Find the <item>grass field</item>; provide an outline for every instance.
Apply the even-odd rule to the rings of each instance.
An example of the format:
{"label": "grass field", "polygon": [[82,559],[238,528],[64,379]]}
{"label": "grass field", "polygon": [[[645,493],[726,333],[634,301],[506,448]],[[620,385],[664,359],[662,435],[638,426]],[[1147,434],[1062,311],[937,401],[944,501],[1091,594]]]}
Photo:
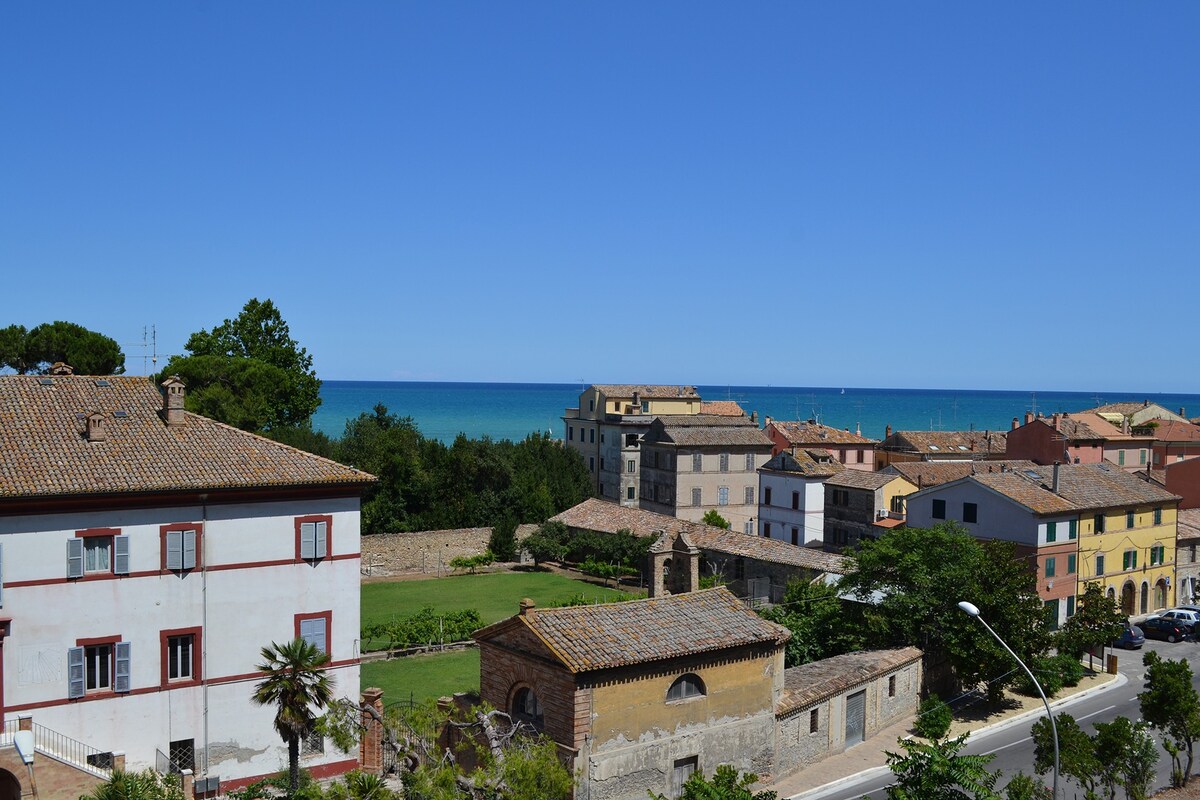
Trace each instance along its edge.
{"label": "grass field", "polygon": [[529,597],[539,606],[549,606],[580,594],[589,600],[612,600],[619,596],[616,591],[548,572],[499,572],[486,574],[464,575],[417,580],[369,583],[362,586],[361,615],[364,626],[411,615],[425,605],[432,605],[436,611],[457,611],[475,608],[486,625],[517,613],[520,598]]}
{"label": "grass field", "polygon": [[480,662],[478,648],[434,654],[412,656],[396,659],[363,663],[361,667],[361,688],[378,687],[384,689],[384,704],[412,698],[417,702],[465,691],[478,691]]}

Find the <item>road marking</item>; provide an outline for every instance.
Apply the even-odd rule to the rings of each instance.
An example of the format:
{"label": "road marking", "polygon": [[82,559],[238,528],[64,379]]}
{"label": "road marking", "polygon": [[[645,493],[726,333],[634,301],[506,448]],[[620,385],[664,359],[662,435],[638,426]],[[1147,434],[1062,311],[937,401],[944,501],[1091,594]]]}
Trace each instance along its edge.
{"label": "road marking", "polygon": [[1109,706],[1091,714],[1076,718],[1076,721],[1082,721],[1094,716],[1101,714],[1117,707],[1114,704],[1113,706]]}
{"label": "road marking", "polygon": [[1002,750],[1028,742],[1032,741],[1032,737],[1028,737],[1003,746],[985,752],[984,755],[988,755],[996,753]]}

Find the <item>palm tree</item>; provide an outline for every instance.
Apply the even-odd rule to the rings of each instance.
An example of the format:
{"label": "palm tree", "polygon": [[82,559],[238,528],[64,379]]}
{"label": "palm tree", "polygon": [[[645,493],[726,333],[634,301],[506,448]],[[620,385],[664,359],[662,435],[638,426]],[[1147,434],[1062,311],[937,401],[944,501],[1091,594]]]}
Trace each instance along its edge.
{"label": "palm tree", "polygon": [[253,698],[257,704],[277,706],[274,727],[288,747],[290,793],[294,794],[299,786],[299,747],[301,738],[311,731],[316,718],[312,712],[313,708],[323,708],[333,700],[330,680],[322,668],[329,660],[329,656],[300,637],[283,644],[272,643],[261,651],[264,662],[256,667],[266,677],[257,685]]}

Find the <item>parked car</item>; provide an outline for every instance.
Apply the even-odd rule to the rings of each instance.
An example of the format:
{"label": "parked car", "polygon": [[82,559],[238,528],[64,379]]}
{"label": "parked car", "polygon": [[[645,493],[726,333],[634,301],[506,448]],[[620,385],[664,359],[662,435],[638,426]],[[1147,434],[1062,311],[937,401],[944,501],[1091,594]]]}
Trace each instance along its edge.
{"label": "parked car", "polygon": [[1175,608],[1158,615],[1160,618],[1171,619],[1183,623],[1194,629],[1200,621],[1200,612],[1179,608]]}
{"label": "parked car", "polygon": [[1182,604],[1175,607],[1174,609],[1191,611],[1200,614],[1200,605]]}
{"label": "parked car", "polygon": [[1145,638],[1165,640],[1169,642],[1181,641],[1189,637],[1192,632],[1192,628],[1182,621],[1159,616],[1147,619],[1139,623]]}
{"label": "parked car", "polygon": [[1146,640],[1143,632],[1140,627],[1131,625],[1125,627],[1119,637],[1113,641],[1112,646],[1115,648],[1120,648],[1132,650],[1141,648]]}

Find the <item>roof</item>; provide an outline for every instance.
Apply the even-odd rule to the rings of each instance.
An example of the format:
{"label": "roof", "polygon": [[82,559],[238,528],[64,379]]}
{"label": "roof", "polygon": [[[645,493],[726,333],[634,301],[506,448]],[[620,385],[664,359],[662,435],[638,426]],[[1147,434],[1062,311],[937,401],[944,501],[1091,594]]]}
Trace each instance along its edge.
{"label": "roof", "polygon": [[595,498],[589,499],[551,518],[570,527],[612,534],[624,528],[640,536],[658,536],[660,532],[685,533],[690,544],[705,550],[826,573],[846,574],[851,566],[845,557],[811,548],[792,545],[784,541],[750,535],[626,506]]}
{"label": "roof", "polygon": [[700,409],[700,414],[705,414],[729,416],[745,416],[745,413],[737,401],[726,400],[724,401],[702,401]]}
{"label": "roof", "polygon": [[679,447],[706,446],[730,446],[771,447],[771,440],[747,417],[734,417],[725,415],[700,414],[696,415],[665,415],[657,417],[643,438],[643,444],[667,444]]}
{"label": "roof", "polygon": [[772,421],[767,423],[767,428],[773,428],[793,446],[825,446],[833,444],[875,445],[878,441],[844,429],[840,429],[825,425],[810,419],[806,421]]}
{"label": "roof", "polygon": [[863,684],[922,659],[922,651],[914,646],[895,649],[853,652],[786,669],[784,673],[784,690],[775,715],[781,717],[805,709],[856,686]]}
{"label": "roof", "polygon": [[1181,422],[1173,420],[1156,420],[1158,424],[1154,429],[1152,434],[1155,440],[1161,442],[1200,442],[1200,426],[1187,422]]}
{"label": "roof", "polygon": [[780,646],[791,636],[786,628],[764,620],[722,586],[711,589],[617,603],[542,609],[535,608],[475,632],[474,639],[486,641],[515,623],[527,627],[571,673],[577,673],[672,659],[751,645]]}
{"label": "roof", "polygon": [[1052,492],[1054,466],[1041,466],[1023,470],[977,475],[969,478],[1000,493],[1039,514],[1047,514],[1100,509],[1152,503],[1169,503],[1182,499],[1155,483],[1146,481],[1108,464],[1060,465],[1058,493]]}
{"label": "roof", "polygon": [[1196,508],[1190,508],[1188,509],[1179,509],[1177,519],[1177,539],[1182,540],[1195,540],[1200,539],[1200,509]]}
{"label": "roof", "polygon": [[871,472],[860,470],[846,469],[826,481],[826,486],[833,486],[875,490],[879,489],[895,480],[902,479],[901,476],[884,472]]}
{"label": "roof", "polygon": [[642,398],[675,398],[700,399],[695,386],[655,385],[613,384],[595,384],[591,387],[610,398],[631,398],[636,391]]}
{"label": "roof", "polygon": [[760,472],[767,471],[771,472],[793,474],[808,478],[818,478],[831,476],[845,469],[844,465],[834,459],[826,451],[823,458],[819,460],[814,458],[809,451],[801,450],[794,456],[785,451],[774,456],[765,464],[759,468]]}
{"label": "roof", "polygon": [[1101,405],[1085,411],[1098,414],[1119,424],[1121,417],[1132,417],[1140,412],[1145,412],[1149,415],[1148,419],[1166,419],[1184,421],[1182,414],[1177,414],[1157,403],[1153,403],[1146,400],[1140,402],[1120,402]]}
{"label": "roof", "polygon": [[883,441],[879,448],[907,452],[913,452],[922,454],[953,455],[962,457],[983,458],[1006,452],[1007,434],[1003,431],[897,431]]}
{"label": "roof", "polygon": [[[376,480],[370,474],[191,413],[182,412],[182,425],[168,426],[159,415],[164,403],[161,391],[145,377],[119,376],[45,376],[0,375],[0,498],[24,498],[271,487],[327,486],[363,486]],[[100,413],[107,433],[104,441],[89,442],[86,436],[87,416]]]}
{"label": "roof", "polygon": [[926,488],[960,479],[973,474],[984,474],[992,472],[999,472],[1005,469],[1023,469],[1037,466],[1033,461],[1025,460],[986,460],[988,461],[951,462],[916,461],[906,462],[894,462],[881,471],[886,474],[898,474],[916,486]]}

